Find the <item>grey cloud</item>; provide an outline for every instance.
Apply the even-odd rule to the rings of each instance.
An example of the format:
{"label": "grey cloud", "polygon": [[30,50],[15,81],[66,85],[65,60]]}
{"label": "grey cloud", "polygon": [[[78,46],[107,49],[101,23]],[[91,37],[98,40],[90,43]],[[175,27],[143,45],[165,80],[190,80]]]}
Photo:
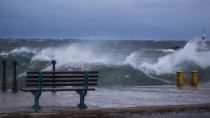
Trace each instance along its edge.
{"label": "grey cloud", "polygon": [[112,37],[122,37],[126,38],[133,37],[137,39],[184,39],[191,38],[199,34],[202,28],[207,28],[207,32],[210,25],[210,16],[208,12],[210,8],[208,7],[210,4],[209,0],[137,0],[0,0],[0,36],[5,37],[9,36],[28,37],[50,37],[54,36],[57,37],[67,37],[65,38],[90,36],[101,37],[105,36]]}

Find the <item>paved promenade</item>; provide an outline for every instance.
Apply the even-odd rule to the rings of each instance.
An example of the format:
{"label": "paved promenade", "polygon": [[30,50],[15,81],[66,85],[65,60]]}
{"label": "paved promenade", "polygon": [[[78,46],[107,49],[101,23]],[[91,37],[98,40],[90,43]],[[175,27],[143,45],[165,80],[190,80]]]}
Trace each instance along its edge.
{"label": "paved promenade", "polygon": [[[111,109],[126,109],[130,108],[139,109],[140,107],[140,110],[145,107],[147,109],[154,106],[167,108],[169,106],[190,105],[187,108],[192,105],[199,104],[203,107],[198,107],[194,109],[190,109],[190,111],[199,111],[200,108],[205,110],[207,108],[209,111],[210,95],[210,86],[198,86],[197,88],[185,87],[181,89],[174,86],[139,86],[137,87],[125,87],[101,88],[97,88],[96,91],[88,92],[86,99],[86,103],[89,108],[87,110],[97,110],[106,109],[104,110]],[[58,92],[54,93],[48,92],[44,92],[41,97],[40,102],[42,109],[40,112],[47,112],[51,113],[53,111],[63,111],[67,110],[68,112],[73,110],[78,110],[76,107],[79,102],[79,95],[74,92]],[[30,93],[24,92],[19,91],[18,93],[13,93],[8,90],[7,92],[0,92],[0,113],[7,113],[28,112],[32,113],[35,111],[31,107],[33,103],[33,97]],[[205,112],[204,114],[209,115],[209,112]],[[135,114],[131,116],[136,117]],[[205,105],[209,105],[209,106],[205,107]],[[181,110],[176,110],[179,111]],[[195,113],[197,112],[192,112]]]}

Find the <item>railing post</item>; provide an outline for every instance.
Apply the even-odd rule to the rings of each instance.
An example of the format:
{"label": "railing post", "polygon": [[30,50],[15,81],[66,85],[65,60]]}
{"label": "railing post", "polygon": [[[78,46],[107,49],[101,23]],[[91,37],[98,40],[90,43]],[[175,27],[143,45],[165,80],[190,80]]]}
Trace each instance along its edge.
{"label": "railing post", "polygon": [[2,91],[6,91],[7,90],[6,83],[6,60],[4,60],[2,61],[3,67],[3,74],[2,85],[2,89],[1,87]]}
{"label": "railing post", "polygon": [[18,91],[17,88],[17,84],[16,71],[17,61],[13,61],[13,68],[14,66],[13,75],[13,86],[12,90],[13,92],[17,92]]}
{"label": "railing post", "polygon": [[53,59],[51,63],[52,65],[52,71],[56,71],[55,70],[56,61],[54,60]]}
{"label": "railing post", "polygon": [[[52,71],[55,72],[55,68],[56,62],[55,60],[52,60],[51,65],[52,63]],[[53,72],[53,78],[52,76],[53,82],[53,86],[51,87],[55,88],[54,84],[55,82],[54,83],[55,77],[54,78],[55,74]]]}

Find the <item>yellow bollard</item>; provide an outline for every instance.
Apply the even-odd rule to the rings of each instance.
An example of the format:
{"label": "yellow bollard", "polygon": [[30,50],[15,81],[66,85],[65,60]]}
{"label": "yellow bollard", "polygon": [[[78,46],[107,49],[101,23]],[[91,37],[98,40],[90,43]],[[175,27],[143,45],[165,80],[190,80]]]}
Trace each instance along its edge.
{"label": "yellow bollard", "polygon": [[198,71],[191,71],[191,86],[193,86],[193,87],[197,86],[198,80]]}
{"label": "yellow bollard", "polygon": [[182,71],[177,71],[176,77],[177,87],[183,87],[184,85],[184,72]]}

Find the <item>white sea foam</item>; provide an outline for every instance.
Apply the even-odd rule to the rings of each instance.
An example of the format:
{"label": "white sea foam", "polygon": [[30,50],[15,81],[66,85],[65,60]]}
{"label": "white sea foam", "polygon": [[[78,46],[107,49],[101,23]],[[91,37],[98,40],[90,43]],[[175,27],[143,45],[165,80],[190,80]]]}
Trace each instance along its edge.
{"label": "white sea foam", "polygon": [[177,51],[173,49],[160,49],[162,50],[157,50],[160,51],[168,53],[173,53]]}
{"label": "white sea foam", "polygon": [[99,50],[100,46],[86,45],[82,45],[78,43],[74,44],[71,44],[65,47],[47,48],[44,49],[39,52],[32,58],[32,62],[36,60],[51,61],[49,60],[55,59],[57,62],[57,67],[73,67],[71,66],[81,67],[85,65],[86,64],[99,64],[108,66],[113,65],[117,66],[119,65],[121,66],[126,64],[130,65],[134,68],[139,70],[143,72],[147,75],[156,75],[176,73],[176,70],[183,69],[183,64],[186,63],[192,63],[200,67],[205,69],[205,68],[210,66],[210,51],[197,51],[199,50],[198,41],[189,41],[184,47],[184,48],[177,51],[173,53],[171,53],[159,58],[156,62],[149,62],[147,58],[142,57],[141,53],[140,51],[136,51],[131,53],[122,59],[116,59],[119,55],[115,53],[109,51]]}
{"label": "white sea foam", "polygon": [[31,58],[31,63],[38,61],[50,61],[54,59],[57,61],[56,67],[57,69],[62,68],[69,68],[73,67],[85,69],[87,65],[91,65],[118,66],[129,65],[135,69],[139,70],[149,77],[162,80],[156,76],[160,75],[167,74],[172,74],[176,72],[176,71],[180,69],[184,69],[186,63],[194,64],[199,67],[204,69],[210,66],[210,51],[199,51],[199,45],[198,41],[190,41],[185,45],[183,49],[180,49],[175,52],[166,54],[165,56],[160,57],[155,61],[145,56],[141,50],[137,50],[127,55],[121,55],[115,51],[111,49],[103,48],[103,45],[97,44],[98,45],[91,44],[87,44],[75,43],[71,44],[61,47],[55,47],[39,49],[24,47],[15,49],[8,52],[4,52],[0,55],[18,54],[27,53],[31,53],[35,55]]}
{"label": "white sea foam", "polygon": [[15,49],[14,49],[9,52],[10,53],[33,53],[34,54],[38,52],[38,50],[33,48],[23,47]]}
{"label": "white sea foam", "polygon": [[0,55],[3,56],[7,56],[13,54],[18,54],[25,53],[29,53],[36,54],[39,50],[34,48],[22,47],[18,48],[12,50],[8,52],[1,52]]}
{"label": "white sea foam", "polygon": [[114,58],[111,53],[103,52],[99,51],[97,47],[92,45],[82,45],[78,43],[74,43],[76,44],[71,44],[67,46],[63,47],[50,48],[46,48],[42,50],[33,57],[31,61],[33,61],[32,62],[37,60],[44,61],[51,61],[49,60],[55,59],[57,62],[56,66],[57,68],[71,66],[77,67],[81,67],[85,65],[86,64],[101,64],[109,66],[110,65],[114,65],[118,64],[114,62],[118,61],[113,59]]}
{"label": "white sea foam", "polygon": [[144,62],[140,65],[134,65],[135,67],[144,72],[148,74],[161,75],[161,74],[174,73],[177,71],[175,70],[183,69],[183,65],[188,62],[192,64],[192,63],[204,69],[210,66],[210,60],[209,62],[210,56],[210,51],[199,51],[199,41],[195,40],[197,41],[191,41],[187,43],[183,49],[181,49],[174,53],[169,54],[165,56],[159,58],[157,62],[152,64],[153,63]]}

